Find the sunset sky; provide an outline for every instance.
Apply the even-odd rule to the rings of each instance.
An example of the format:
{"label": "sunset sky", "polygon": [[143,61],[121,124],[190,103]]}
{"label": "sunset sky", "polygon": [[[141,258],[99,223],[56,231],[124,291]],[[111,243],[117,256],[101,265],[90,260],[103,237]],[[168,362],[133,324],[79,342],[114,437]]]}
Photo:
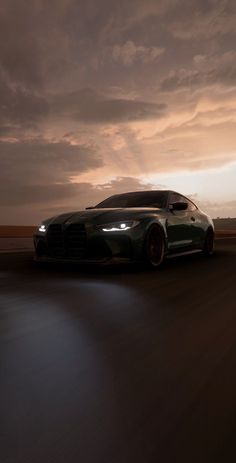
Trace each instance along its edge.
{"label": "sunset sky", "polygon": [[42,219],[64,211],[75,210],[95,204],[104,198],[118,192],[160,188],[173,189],[193,198],[197,204],[214,217],[236,216],[236,0],[29,0],[1,0],[0,12],[0,195],[1,211],[0,220],[2,224],[36,224]]}

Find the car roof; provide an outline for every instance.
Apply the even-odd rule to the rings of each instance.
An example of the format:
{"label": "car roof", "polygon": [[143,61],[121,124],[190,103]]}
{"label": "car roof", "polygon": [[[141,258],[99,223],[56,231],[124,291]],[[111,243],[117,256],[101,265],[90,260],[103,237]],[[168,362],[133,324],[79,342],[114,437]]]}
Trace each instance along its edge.
{"label": "car roof", "polygon": [[185,196],[182,194],[172,190],[164,190],[159,189],[155,190],[141,190],[125,192],[121,193],[117,193],[113,195],[109,196],[111,197],[120,196],[120,195],[133,194],[142,194],[159,192],[168,194],[170,193],[174,193],[182,195],[180,196]]}

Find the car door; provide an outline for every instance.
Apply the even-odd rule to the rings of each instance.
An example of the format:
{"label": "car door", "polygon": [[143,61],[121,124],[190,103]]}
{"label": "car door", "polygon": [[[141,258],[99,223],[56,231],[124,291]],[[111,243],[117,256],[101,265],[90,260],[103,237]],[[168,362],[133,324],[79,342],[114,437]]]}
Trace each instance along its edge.
{"label": "car door", "polygon": [[182,250],[188,250],[193,247],[194,237],[193,229],[192,224],[193,224],[193,220],[189,206],[184,210],[171,210],[171,205],[174,203],[183,202],[188,203],[187,199],[181,195],[173,192],[174,193],[170,193],[168,203],[168,214],[166,227],[167,231],[168,241],[168,247],[169,251]]}
{"label": "car door", "polygon": [[186,198],[186,200],[188,204],[188,209],[190,217],[191,225],[191,234],[193,242],[193,246],[194,248],[198,249],[202,247],[202,243],[204,239],[204,232],[202,224],[202,215],[195,204],[190,200]]}

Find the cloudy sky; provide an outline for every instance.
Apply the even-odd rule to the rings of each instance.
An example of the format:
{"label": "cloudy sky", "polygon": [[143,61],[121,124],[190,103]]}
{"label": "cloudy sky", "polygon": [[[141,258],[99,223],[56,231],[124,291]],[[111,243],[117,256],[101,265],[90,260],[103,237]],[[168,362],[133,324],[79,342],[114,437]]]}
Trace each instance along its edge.
{"label": "cloudy sky", "polygon": [[117,192],[156,188],[174,189],[188,195],[213,216],[236,216],[236,0],[105,0],[2,0],[0,10],[0,201],[1,212],[0,219],[2,224],[33,224],[58,212],[83,208]]}

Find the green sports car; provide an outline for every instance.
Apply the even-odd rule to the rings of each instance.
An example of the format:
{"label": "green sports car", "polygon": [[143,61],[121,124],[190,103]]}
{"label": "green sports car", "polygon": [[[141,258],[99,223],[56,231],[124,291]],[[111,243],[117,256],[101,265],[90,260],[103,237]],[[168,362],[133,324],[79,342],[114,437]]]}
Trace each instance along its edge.
{"label": "green sports car", "polygon": [[36,261],[84,262],[96,262],[123,261],[144,262],[151,267],[159,267],[165,258],[175,255],[202,251],[206,255],[212,255],[214,247],[214,227],[212,219],[204,213],[189,199],[174,191],[154,190],[125,193],[112,196],[93,207],[89,207],[84,211],[71,212],[56,216],[44,221],[40,226],[34,236],[35,256]]}

